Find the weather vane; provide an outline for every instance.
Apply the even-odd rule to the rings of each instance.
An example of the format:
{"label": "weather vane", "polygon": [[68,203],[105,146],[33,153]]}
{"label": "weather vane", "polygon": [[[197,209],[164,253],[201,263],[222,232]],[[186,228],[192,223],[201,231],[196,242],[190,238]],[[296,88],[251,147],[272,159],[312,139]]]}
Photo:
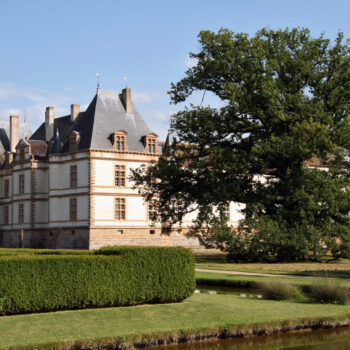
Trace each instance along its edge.
{"label": "weather vane", "polygon": [[127,87],[127,85],[128,81],[126,76],[124,76],[124,78],[126,85],[126,89]]}
{"label": "weather vane", "polygon": [[96,73],[97,79],[97,92],[100,88],[100,73]]}

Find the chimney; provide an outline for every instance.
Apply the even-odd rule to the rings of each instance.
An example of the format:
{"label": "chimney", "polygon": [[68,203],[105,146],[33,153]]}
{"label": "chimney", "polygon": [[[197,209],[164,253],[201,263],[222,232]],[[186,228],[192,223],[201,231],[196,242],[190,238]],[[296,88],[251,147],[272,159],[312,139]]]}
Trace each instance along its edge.
{"label": "chimney", "polygon": [[16,150],[15,148],[19,141],[19,116],[13,115],[11,115],[10,118],[10,151],[12,152],[16,152]]}
{"label": "chimney", "polygon": [[45,117],[45,137],[46,141],[50,141],[53,138],[54,134],[54,107],[48,107],[46,108]]}
{"label": "chimney", "polygon": [[71,122],[74,122],[76,119],[80,111],[80,105],[76,104],[72,104],[71,107]]}
{"label": "chimney", "polygon": [[123,99],[124,101],[124,105],[126,113],[130,113],[132,112],[131,95],[131,90],[130,88],[126,88],[122,90]]}

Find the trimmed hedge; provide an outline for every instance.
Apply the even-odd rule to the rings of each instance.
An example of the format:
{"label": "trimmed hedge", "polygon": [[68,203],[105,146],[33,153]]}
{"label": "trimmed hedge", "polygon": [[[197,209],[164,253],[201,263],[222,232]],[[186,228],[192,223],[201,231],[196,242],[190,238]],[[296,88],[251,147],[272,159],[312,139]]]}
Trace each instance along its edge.
{"label": "trimmed hedge", "polygon": [[181,301],[192,294],[195,288],[194,259],[191,251],[183,248],[157,247],[119,247],[98,250],[94,255],[40,255],[6,256],[0,257],[0,296],[2,309],[0,313],[9,314],[85,308],[131,305],[146,303],[160,303]]}

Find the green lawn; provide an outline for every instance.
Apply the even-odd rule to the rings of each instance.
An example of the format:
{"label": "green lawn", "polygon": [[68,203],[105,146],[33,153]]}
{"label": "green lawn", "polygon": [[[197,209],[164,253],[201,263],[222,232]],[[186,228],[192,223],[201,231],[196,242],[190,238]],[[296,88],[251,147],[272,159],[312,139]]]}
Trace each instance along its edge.
{"label": "green lawn", "polygon": [[[243,298],[232,295],[221,295],[195,294],[182,303],[146,305],[140,306],[72,311],[0,317],[0,348],[5,348],[11,346],[22,346],[27,349],[34,348],[52,348],[54,344],[64,343],[73,346],[81,343],[93,345],[111,342],[133,342],[151,338],[155,335],[162,336],[176,336],[203,333],[225,328],[232,332],[265,329],[279,328],[299,324],[310,324],[311,320],[316,323],[322,320],[350,320],[350,306],[345,306],[295,303]],[[43,347],[30,347],[29,344],[41,344]]]}
{"label": "green lawn", "polygon": [[196,268],[208,269],[211,270],[234,271],[258,273],[281,274],[312,276],[327,275],[328,277],[349,278],[350,280],[350,259],[341,259],[336,261],[325,263],[309,262],[287,263],[228,263],[225,254],[218,252],[213,253],[202,251],[200,252],[195,252]]}

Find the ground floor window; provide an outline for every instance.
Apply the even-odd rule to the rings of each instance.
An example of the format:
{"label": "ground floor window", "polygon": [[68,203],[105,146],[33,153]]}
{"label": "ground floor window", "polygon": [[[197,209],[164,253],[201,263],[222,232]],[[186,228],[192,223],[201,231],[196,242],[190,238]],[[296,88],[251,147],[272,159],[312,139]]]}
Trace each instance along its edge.
{"label": "ground floor window", "polygon": [[10,207],[6,206],[4,208],[4,225],[8,225],[9,223],[9,208]]}
{"label": "ground floor window", "polygon": [[126,216],[126,205],[125,198],[115,198],[115,219],[118,220],[125,220]]}
{"label": "ground floor window", "polygon": [[70,221],[76,221],[77,219],[77,198],[71,198],[70,201]]}
{"label": "ground floor window", "polygon": [[18,208],[18,223],[23,224],[24,222],[24,205],[23,203],[19,203]]}

